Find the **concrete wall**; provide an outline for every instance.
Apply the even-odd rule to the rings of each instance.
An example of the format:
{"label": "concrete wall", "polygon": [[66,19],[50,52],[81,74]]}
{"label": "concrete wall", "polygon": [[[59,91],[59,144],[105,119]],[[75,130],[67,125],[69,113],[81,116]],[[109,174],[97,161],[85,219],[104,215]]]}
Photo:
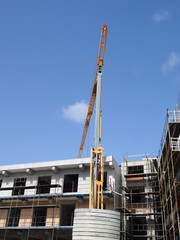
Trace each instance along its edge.
{"label": "concrete wall", "polygon": [[[53,188],[51,188],[50,193],[53,194],[58,194],[62,193],[63,189],[64,175],[69,174],[78,174],[78,192],[88,192],[89,190],[89,172],[87,168],[83,171],[79,169],[66,169],[58,173],[54,173],[51,171],[45,171],[37,172],[30,176],[26,173],[22,174],[15,173],[17,174],[11,174],[11,176],[9,177],[1,177],[0,179],[2,179],[2,184],[1,188],[8,188],[13,187],[15,177],[16,178],[27,178],[26,182],[26,186],[36,186],[38,182],[38,177],[43,176],[52,176],[51,184],[59,184],[63,187]],[[5,197],[12,196],[12,190],[2,190],[4,191],[0,191],[0,197]],[[24,195],[35,195],[36,193],[36,189],[25,189]]]}
{"label": "concrete wall", "polygon": [[47,210],[46,225],[47,226],[59,226],[60,218],[60,209],[58,208],[48,208]]}
{"label": "concrete wall", "polygon": [[6,225],[6,221],[8,212],[9,211],[5,209],[1,209],[0,212],[0,227],[5,227]]}
{"label": "concrete wall", "polygon": [[[24,171],[25,172],[18,172],[18,167],[16,171],[16,173],[11,173],[9,177],[1,175],[0,174],[0,179],[3,179],[1,188],[13,187],[15,177],[16,178],[27,178],[26,182],[26,186],[33,186],[37,185],[39,176],[52,176],[51,184],[59,184],[63,187],[61,188],[51,188],[50,193],[53,194],[57,193],[59,194],[63,192],[64,175],[69,174],[78,174],[78,192],[81,193],[88,193],[89,191],[90,178],[89,175],[89,166],[85,166],[81,169],[79,166],[75,168],[57,169],[57,173],[54,172],[50,170],[32,171],[32,175],[30,175]],[[108,161],[105,166],[104,171],[108,172],[107,173],[107,190],[113,190],[115,189],[115,185],[119,185],[120,171],[119,167],[115,160],[110,156],[110,157],[105,158],[105,161]],[[0,196],[3,197],[8,196],[12,196],[12,190],[2,190],[4,191],[0,191]],[[36,189],[25,189],[24,195],[35,195],[36,193]],[[7,165],[9,166],[6,166],[7,170],[11,169],[11,165]],[[42,165],[44,164],[43,162]]]}
{"label": "concrete wall", "polygon": [[33,224],[32,223],[33,209],[32,208],[28,209],[21,209],[21,213],[19,222],[19,226],[22,227],[29,227]]}

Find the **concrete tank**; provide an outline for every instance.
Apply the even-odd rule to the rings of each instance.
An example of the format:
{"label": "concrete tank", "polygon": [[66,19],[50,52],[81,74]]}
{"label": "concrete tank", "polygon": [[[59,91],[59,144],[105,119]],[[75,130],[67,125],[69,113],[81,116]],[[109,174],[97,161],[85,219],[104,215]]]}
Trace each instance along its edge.
{"label": "concrete tank", "polygon": [[93,209],[76,209],[75,211],[73,229],[73,235],[72,239],[75,240],[94,240],[98,239],[109,240],[120,239],[120,213],[118,212],[113,211],[109,210]]}

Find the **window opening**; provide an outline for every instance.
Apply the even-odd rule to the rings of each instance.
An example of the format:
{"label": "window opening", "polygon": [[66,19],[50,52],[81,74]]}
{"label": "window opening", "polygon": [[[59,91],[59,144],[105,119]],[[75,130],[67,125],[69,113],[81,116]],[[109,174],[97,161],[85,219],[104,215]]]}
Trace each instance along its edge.
{"label": "window opening", "polygon": [[7,219],[7,224],[6,224],[8,227],[15,226],[15,227],[18,226],[19,222],[21,209],[18,208],[14,209],[13,208],[9,210],[9,213]]}
{"label": "window opening", "polygon": [[132,218],[133,230],[133,235],[134,235],[133,237],[139,240],[147,240],[147,237],[144,236],[147,236],[147,222],[146,217],[134,217]]}
{"label": "window opening", "polygon": [[[132,195],[130,195],[130,199],[132,196],[132,203],[138,203],[145,202],[146,198],[145,200],[145,195],[140,193],[145,192],[145,190],[144,186],[139,186],[141,187],[136,187],[132,188],[134,187],[129,187],[130,192],[132,192]],[[138,194],[133,194],[133,193],[137,193]]]}
{"label": "window opening", "polygon": [[129,166],[128,169],[128,174],[144,173],[144,166],[143,165],[139,165],[137,166]]}
{"label": "window opening", "polygon": [[41,176],[43,177],[39,177],[38,180],[37,190],[37,194],[41,194],[50,193],[51,177],[52,176]]}
{"label": "window opening", "polygon": [[34,208],[33,217],[32,226],[45,226],[46,221],[47,209],[48,208]]}
{"label": "window opening", "polygon": [[0,179],[0,189],[2,185],[2,179]]}
{"label": "window opening", "polygon": [[12,195],[24,195],[25,188],[24,187],[26,184],[26,178],[16,178],[15,177],[14,182],[13,188]]}
{"label": "window opening", "polygon": [[73,224],[74,212],[75,208],[75,204],[62,204],[61,207],[61,216],[60,225],[63,226],[72,226]]}
{"label": "window opening", "polygon": [[74,174],[72,175],[64,175],[64,184],[63,191],[64,193],[69,192],[77,192],[78,188],[78,174]]}

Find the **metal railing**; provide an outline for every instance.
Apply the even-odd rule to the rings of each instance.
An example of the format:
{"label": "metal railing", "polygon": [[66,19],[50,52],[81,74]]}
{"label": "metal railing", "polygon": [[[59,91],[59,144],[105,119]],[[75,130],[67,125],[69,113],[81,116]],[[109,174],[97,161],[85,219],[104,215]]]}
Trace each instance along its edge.
{"label": "metal railing", "polygon": [[35,216],[33,217],[32,226],[45,226],[46,224],[46,216]]}
{"label": "metal railing", "polygon": [[20,216],[14,217],[0,217],[0,227],[24,227],[47,226],[53,226],[54,224],[58,226],[73,226],[74,212],[66,212],[68,213],[63,213],[61,217],[60,216],[55,218],[53,216],[47,217],[49,216],[34,216],[33,218],[29,216],[30,217],[24,218],[25,217],[21,218]]}
{"label": "metal railing", "polygon": [[162,231],[162,224],[134,224],[133,226],[133,230],[137,232],[137,231],[141,231],[139,232],[144,231],[148,231],[146,230],[151,231],[153,230],[158,231]]}
{"label": "metal railing", "polygon": [[77,192],[78,190],[78,182],[76,181],[71,181],[73,182],[64,184],[63,191],[63,193],[71,192],[74,193],[72,192]]}
{"label": "metal railing", "polygon": [[172,151],[180,151],[180,138],[171,138],[171,147]]}
{"label": "metal railing", "polygon": [[168,121],[171,122],[180,122],[180,110],[176,110],[178,111],[168,111]]}
{"label": "metal railing", "polygon": [[6,222],[6,226],[9,227],[17,227],[19,224],[19,216],[15,216],[17,217],[10,217],[6,220],[7,219],[3,220]]}
{"label": "metal railing", "polygon": [[134,209],[138,211],[140,209],[146,209],[150,207],[154,209],[155,210],[156,208],[160,208],[161,206],[160,202],[156,202],[152,201],[153,202],[147,202],[149,203],[145,202],[133,203],[129,203],[128,206],[129,209]]}

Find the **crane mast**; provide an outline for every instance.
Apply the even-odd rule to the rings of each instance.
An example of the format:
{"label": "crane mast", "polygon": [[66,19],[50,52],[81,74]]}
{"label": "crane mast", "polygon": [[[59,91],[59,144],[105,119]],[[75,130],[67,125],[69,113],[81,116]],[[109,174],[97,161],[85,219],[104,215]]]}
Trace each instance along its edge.
{"label": "crane mast", "polygon": [[103,209],[103,192],[104,172],[103,153],[104,149],[101,146],[101,122],[102,116],[101,101],[102,81],[102,76],[103,66],[100,65],[98,69],[97,75],[97,79],[96,100],[96,104],[95,125],[94,142],[94,146],[95,147],[91,148],[91,152],[90,173],[90,185],[89,204],[89,208],[95,208],[99,209],[99,208]]}

